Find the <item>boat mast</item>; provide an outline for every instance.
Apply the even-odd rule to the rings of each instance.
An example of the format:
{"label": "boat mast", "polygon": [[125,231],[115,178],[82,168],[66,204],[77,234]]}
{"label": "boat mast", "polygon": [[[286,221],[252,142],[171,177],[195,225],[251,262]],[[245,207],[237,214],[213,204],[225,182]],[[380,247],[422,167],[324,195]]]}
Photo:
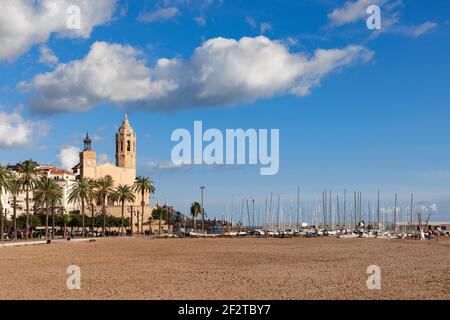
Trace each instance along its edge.
{"label": "boat mast", "polygon": [[397,224],[395,223],[397,223],[396,219],[397,221],[397,194],[395,194],[394,209],[394,233],[397,229]]}
{"label": "boat mast", "polygon": [[380,192],[378,189],[377,194],[377,215],[378,225],[378,229],[381,230],[380,223]]}
{"label": "boat mast", "polygon": [[354,193],[354,219],[355,229],[357,229],[357,201],[356,190]]}
{"label": "boat mast", "polygon": [[300,186],[298,186],[297,193],[297,232],[298,232],[300,228],[299,229],[300,209]]}
{"label": "boat mast", "polygon": [[242,198],[241,208],[240,213],[240,228],[242,231],[243,223],[243,218],[244,202],[244,198]]}
{"label": "boat mast", "polygon": [[337,193],[337,215],[338,225],[338,229],[341,229],[340,216],[339,198],[339,196]]}
{"label": "boat mast", "polygon": [[346,191],[344,188],[344,196],[343,211],[343,217],[345,229],[347,228],[347,223],[346,208]]}
{"label": "boat mast", "polygon": [[411,197],[410,210],[410,228],[413,229],[413,193],[411,193]]}

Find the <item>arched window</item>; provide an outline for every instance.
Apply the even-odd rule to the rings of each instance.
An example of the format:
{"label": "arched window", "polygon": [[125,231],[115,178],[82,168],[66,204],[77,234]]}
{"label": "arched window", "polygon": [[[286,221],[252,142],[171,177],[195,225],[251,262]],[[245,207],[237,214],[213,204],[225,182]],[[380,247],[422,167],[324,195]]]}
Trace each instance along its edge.
{"label": "arched window", "polygon": [[131,143],[129,139],[127,142],[127,151],[130,152],[131,150]]}
{"label": "arched window", "polygon": [[123,141],[120,142],[121,146],[121,152],[123,152]]}

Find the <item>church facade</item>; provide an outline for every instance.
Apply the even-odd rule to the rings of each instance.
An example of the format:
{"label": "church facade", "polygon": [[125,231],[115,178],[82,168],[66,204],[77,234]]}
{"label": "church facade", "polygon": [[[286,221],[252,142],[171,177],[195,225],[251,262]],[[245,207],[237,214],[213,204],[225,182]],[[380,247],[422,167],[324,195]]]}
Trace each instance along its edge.
{"label": "church facade", "polygon": [[116,135],[115,139],[116,153],[115,157],[116,161],[116,165],[109,163],[97,164],[96,153],[92,148],[91,141],[88,135],[84,140],[84,149],[80,154],[80,164],[79,166],[81,178],[88,178],[97,179],[102,177],[109,176],[114,180],[114,185],[118,186],[119,184],[132,186],[136,177],[136,135],[129,122],[127,115],[126,114],[123,122]]}
{"label": "church facade", "polygon": [[[133,186],[136,178],[136,159],[137,141],[136,134],[130,124],[126,113],[123,121],[115,136],[115,164],[109,163],[98,164],[95,151],[92,147],[92,142],[88,135],[84,140],[84,148],[80,155],[80,163],[74,169],[78,173],[80,178],[87,178],[96,179],[109,176],[114,180],[114,189],[119,185],[126,185]],[[135,193],[136,199],[135,204],[126,203],[125,217],[130,217],[130,206],[133,205],[134,215],[134,222],[137,223],[137,215],[140,214],[142,197],[140,193]],[[118,217],[121,217],[121,205],[108,198],[107,201],[107,213]],[[149,216],[154,207],[149,205],[149,196],[147,192],[144,196],[145,208],[143,225],[147,224]],[[97,203],[97,212],[101,212],[101,208],[100,203]],[[140,216],[139,223],[142,224],[142,217]]]}

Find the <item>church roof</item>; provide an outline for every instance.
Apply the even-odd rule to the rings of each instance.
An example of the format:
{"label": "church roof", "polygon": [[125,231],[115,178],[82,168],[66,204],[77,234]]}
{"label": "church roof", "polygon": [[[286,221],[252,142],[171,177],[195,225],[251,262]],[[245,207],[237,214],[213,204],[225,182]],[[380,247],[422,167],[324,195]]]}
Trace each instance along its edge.
{"label": "church roof", "polygon": [[72,168],[72,170],[76,170],[81,168],[81,166],[79,162],[77,165]]}
{"label": "church roof", "polygon": [[132,131],[132,128],[128,120],[128,117],[126,113],[125,113],[123,122],[120,128],[121,129],[131,129]]}

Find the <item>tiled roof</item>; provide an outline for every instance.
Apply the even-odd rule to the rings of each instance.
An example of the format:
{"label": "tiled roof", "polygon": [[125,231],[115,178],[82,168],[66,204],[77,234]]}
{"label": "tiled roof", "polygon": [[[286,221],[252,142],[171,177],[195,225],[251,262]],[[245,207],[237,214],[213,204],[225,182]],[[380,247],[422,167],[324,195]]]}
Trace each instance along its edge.
{"label": "tiled roof", "polygon": [[55,166],[40,166],[40,170],[43,171],[48,171],[50,174],[55,175],[59,175],[63,174],[74,175],[74,173],[73,172],[62,169]]}

